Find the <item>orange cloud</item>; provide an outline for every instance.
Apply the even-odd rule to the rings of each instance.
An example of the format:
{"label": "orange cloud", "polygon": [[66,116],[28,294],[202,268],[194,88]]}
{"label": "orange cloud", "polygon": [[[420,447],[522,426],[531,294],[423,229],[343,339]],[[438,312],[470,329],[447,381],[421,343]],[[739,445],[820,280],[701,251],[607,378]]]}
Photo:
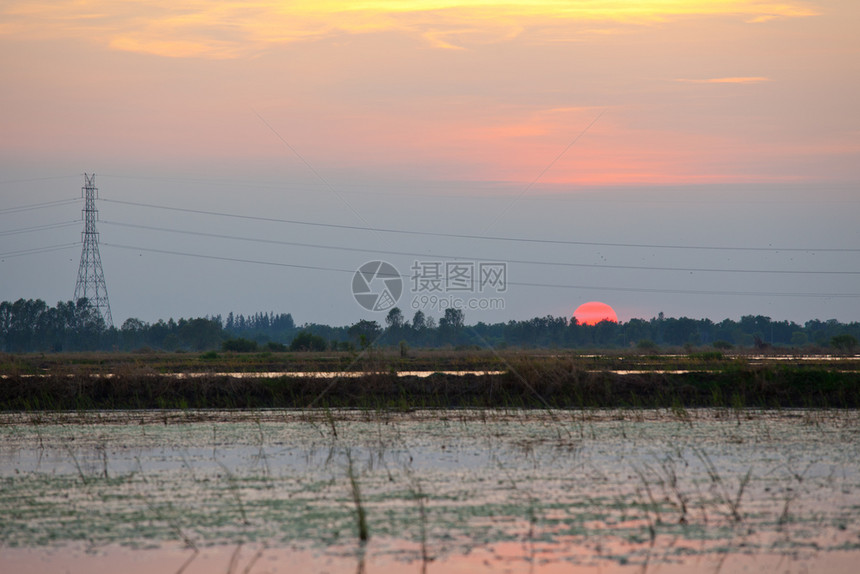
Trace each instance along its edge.
{"label": "orange cloud", "polygon": [[504,41],[517,36],[526,27],[569,26],[573,38],[579,33],[592,34],[595,28],[611,34],[612,27],[601,27],[600,23],[650,24],[680,17],[733,16],[753,23],[780,17],[808,17],[817,13],[800,0],[773,2],[753,0],[539,0],[512,2],[485,0],[371,0],[355,2],[344,0],[321,0],[311,3],[287,3],[271,0],[248,3],[235,0],[161,0],[93,1],[61,0],[48,2],[13,0],[0,9],[0,34],[49,38],[72,37],[97,41],[116,49],[173,57],[232,58],[253,56],[278,45],[346,34],[362,34],[386,31],[399,31],[423,39],[432,46],[449,49],[484,43]]}

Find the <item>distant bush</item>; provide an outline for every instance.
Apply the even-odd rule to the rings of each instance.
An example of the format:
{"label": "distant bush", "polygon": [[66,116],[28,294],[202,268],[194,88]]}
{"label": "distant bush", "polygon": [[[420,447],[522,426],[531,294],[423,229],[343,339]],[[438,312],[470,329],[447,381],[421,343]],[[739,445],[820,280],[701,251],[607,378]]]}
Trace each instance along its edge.
{"label": "distant bush", "polygon": [[200,358],[206,360],[211,360],[218,359],[219,355],[214,351],[209,351],[202,354],[201,354]]}
{"label": "distant bush", "polygon": [[228,339],[222,343],[222,348],[224,351],[241,352],[253,352],[258,350],[258,343],[255,341],[249,340],[242,338]]}
{"label": "distant bush", "polygon": [[728,350],[733,348],[732,344],[726,341],[722,340],[718,340],[713,343],[713,347],[716,349],[724,350]]}
{"label": "distant bush", "polygon": [[296,335],[289,347],[291,351],[325,351],[328,346],[324,338],[307,331],[302,331]]}
{"label": "distant bush", "polygon": [[284,352],[288,350],[287,346],[281,343],[273,342],[267,342],[266,348],[268,351],[275,352]]}
{"label": "distant bush", "polygon": [[649,339],[642,339],[637,342],[636,347],[637,349],[645,351],[653,351],[657,349],[658,345],[653,341]]}
{"label": "distant bush", "polygon": [[830,346],[840,352],[851,353],[858,346],[858,340],[853,336],[849,334],[835,335],[830,340]]}

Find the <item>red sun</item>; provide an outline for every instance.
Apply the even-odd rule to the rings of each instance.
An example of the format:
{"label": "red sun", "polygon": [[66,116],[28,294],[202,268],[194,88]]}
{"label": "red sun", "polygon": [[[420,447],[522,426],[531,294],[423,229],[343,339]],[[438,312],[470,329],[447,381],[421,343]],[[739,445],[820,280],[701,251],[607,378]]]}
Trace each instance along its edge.
{"label": "red sun", "polygon": [[592,301],[583,304],[578,307],[574,313],[574,317],[580,324],[591,325],[595,325],[601,321],[606,320],[617,323],[618,321],[616,313],[611,306],[601,302]]}

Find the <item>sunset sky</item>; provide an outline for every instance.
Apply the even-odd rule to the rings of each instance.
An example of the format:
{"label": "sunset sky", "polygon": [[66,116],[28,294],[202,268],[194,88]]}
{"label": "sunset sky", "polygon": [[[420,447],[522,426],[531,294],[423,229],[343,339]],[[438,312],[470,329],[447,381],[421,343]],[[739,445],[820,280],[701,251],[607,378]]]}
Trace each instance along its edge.
{"label": "sunset sky", "polygon": [[[291,312],[298,322],[350,323],[362,318],[383,320],[354,303],[347,271],[373,259],[390,260],[404,275],[419,253],[433,260],[511,261],[504,310],[466,312],[467,323],[569,314],[582,302],[598,300],[611,304],[622,320],[656,315],[731,318],[751,313],[799,321],[817,318],[860,321],[860,2],[853,0],[620,0],[413,2],[3,1],[0,12],[0,300],[37,297],[51,302],[71,299],[81,246],[21,255],[25,251],[80,241],[80,203],[16,209],[80,196],[84,172],[98,174],[102,258],[115,320],[259,311]],[[305,222],[437,233],[420,236],[215,216],[211,212]],[[440,234],[550,240],[554,243],[449,237]],[[406,298],[399,303],[408,317],[414,312]],[[195,210],[183,212],[121,202]]]}

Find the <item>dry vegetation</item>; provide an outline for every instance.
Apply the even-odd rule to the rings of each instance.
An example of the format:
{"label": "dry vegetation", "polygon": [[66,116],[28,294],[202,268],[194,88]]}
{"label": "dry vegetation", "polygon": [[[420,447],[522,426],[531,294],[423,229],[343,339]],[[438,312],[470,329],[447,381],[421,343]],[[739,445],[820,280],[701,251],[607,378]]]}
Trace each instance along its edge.
{"label": "dry vegetation", "polygon": [[[383,408],[514,407],[774,407],[826,407],[855,408],[860,406],[860,359],[853,357],[790,357],[725,355],[715,352],[676,355],[616,354],[582,355],[573,353],[464,351],[423,351],[404,356],[372,349],[364,353],[144,354],[99,353],[89,354],[0,355],[0,410],[138,409],[155,408],[285,408],[309,406]],[[312,373],[340,373],[344,376],[314,377]],[[430,376],[413,376],[414,371],[436,373]]]}

